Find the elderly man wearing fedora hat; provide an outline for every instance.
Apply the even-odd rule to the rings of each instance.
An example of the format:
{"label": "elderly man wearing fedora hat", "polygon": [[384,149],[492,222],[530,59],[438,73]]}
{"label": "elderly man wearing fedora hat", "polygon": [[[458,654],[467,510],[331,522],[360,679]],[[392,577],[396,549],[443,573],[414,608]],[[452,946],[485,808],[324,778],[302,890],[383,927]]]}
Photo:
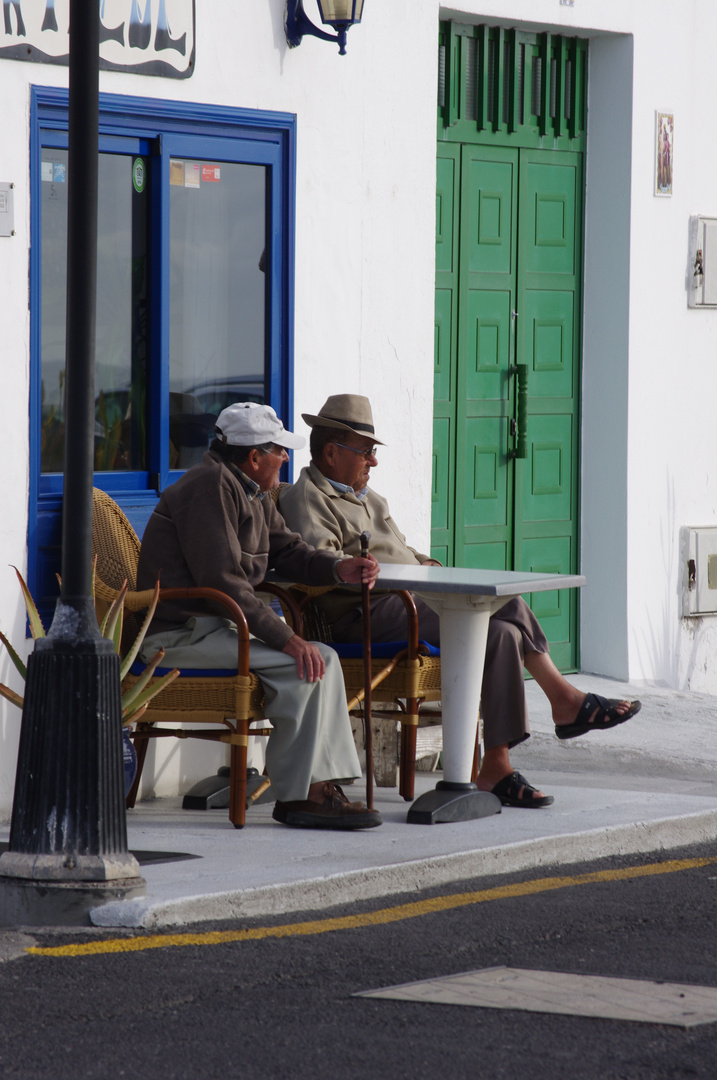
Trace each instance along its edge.
{"label": "elderly man wearing fedora hat", "polygon": [[[244,612],[253,638],[250,645],[250,668],[258,674],[266,690],[267,714],[274,727],[267,746],[267,770],[277,801],[273,813],[275,820],[291,826],[346,830],[381,825],[380,814],[348,799],[334,779],[360,776],[361,771],[352,735],[340,665],[332,649],[303,640],[254,593],[270,568],[290,579],[316,585],[340,582],[373,584],[377,571],[376,563],[359,557],[346,560],[329,551],[318,552],[289,530],[266,491],[278,484],[280,466],[288,459],[287,448],[300,449],[306,440],[286,430],[271,407],[244,401],[228,407],[217,417],[216,437],[202,460],[165,490],[145,529],[138,566],[138,588],[152,587],[158,579],[163,587],[203,586],[218,589],[233,598]],[[148,658],[162,645],[169,667],[230,668],[236,666],[237,634],[233,623],[214,615],[203,602],[159,605],[142,652]]]}
{"label": "elderly man wearing fedora hat", "polygon": [[[312,461],[292,487],[283,489],[278,503],[288,525],[316,548],[348,557],[360,552],[360,532],[371,532],[371,552],[378,562],[435,565],[441,564],[410,547],[391,517],[386,500],[369,487],[370,470],[377,466],[377,446],[384,444],[376,437],[370,403],[366,397],[350,394],[331,395],[317,414],[301,414],[311,428],[310,447]],[[548,642],[536,619],[521,597],[509,602],[491,618],[482,691],[485,751],[478,779],[478,788],[495,792],[504,805],[533,808],[551,805],[553,798],[534,788],[510,764],[509,749],[530,737],[523,674],[524,666],[549,697],[557,738],[568,739],[592,730],[603,730],[625,721],[639,710],[641,703],[605,699],[593,694],[584,695],[561,676],[548,654]],[[361,642],[361,611],[354,594],[336,589],[317,599],[330,623],[334,641]],[[373,596],[371,608],[371,633],[375,641],[397,641],[406,637],[406,610],[398,597],[388,594]],[[420,638],[439,645],[439,620],[435,612],[415,596],[420,618]]]}

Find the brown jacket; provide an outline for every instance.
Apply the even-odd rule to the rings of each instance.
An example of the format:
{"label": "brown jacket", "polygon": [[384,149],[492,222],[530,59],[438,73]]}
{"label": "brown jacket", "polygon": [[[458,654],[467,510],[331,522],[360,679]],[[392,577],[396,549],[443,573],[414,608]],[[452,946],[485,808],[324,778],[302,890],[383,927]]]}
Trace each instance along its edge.
{"label": "brown jacket", "polygon": [[[253,591],[269,570],[276,570],[283,578],[315,585],[333,584],[336,555],[316,551],[296,534],[289,531],[270,497],[250,499],[234,468],[223,463],[219,456],[208,450],[201,463],[194,466],[164,492],[147,525],[142,542],[138,570],[138,589],[152,588],[158,579],[164,588],[198,585],[222,590],[238,603],[246,616],[250,632],[274,648],[282,649],[294,632]],[[172,603],[159,606],[150,633],[181,625],[191,616],[210,613],[205,603],[190,604]],[[217,609],[211,614],[225,614]]]}
{"label": "brown jacket", "polygon": [[[371,533],[370,551],[379,562],[420,565],[430,558],[407,545],[404,537],[391,517],[387,501],[370,488],[363,499],[358,499],[353,493],[338,493],[313,462],[303,470],[295,484],[280,490],[279,505],[288,525],[319,550],[330,551],[335,555],[353,556],[360,555],[360,535],[365,529]],[[316,600],[330,623],[357,606],[357,594],[338,589]]]}

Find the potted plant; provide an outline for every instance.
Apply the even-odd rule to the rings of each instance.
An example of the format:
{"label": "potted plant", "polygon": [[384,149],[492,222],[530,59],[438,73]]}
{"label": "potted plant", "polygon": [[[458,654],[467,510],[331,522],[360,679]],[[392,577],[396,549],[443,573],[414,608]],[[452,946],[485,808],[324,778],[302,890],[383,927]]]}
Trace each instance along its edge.
{"label": "potted plant", "polygon": [[[125,774],[125,792],[129,791],[136,772],[136,756],[129,734],[129,727],[141,717],[147,709],[148,703],[179,675],[179,669],[174,669],[150,686],[150,682],[165,653],[161,648],[153,657],[138,680],[122,694],[122,716]],[[124,602],[127,591],[126,581],[116,599],[109,608],[100,625],[100,631],[103,637],[112,640],[116,653],[120,653],[124,613]],[[159,584],[156,584],[153,599],[137,636],[121,662],[120,675],[122,681],[137,657],[156,608],[159,596]],[[34,640],[45,635],[45,630],[36,606],[25,581],[17,568],[13,567],[19,580],[26,608],[31,634]],[[22,679],[26,680],[26,666],[1,630],[0,639]],[[21,709],[25,699],[10,688],[0,683],[0,695]],[[95,559],[92,576],[92,594],[94,598],[94,583]]]}

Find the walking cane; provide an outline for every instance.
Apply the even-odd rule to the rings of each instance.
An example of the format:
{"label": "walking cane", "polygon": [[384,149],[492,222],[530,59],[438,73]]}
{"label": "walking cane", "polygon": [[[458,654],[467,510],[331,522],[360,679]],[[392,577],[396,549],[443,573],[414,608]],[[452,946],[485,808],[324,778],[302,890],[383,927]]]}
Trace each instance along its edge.
{"label": "walking cane", "polygon": [[[367,583],[362,583],[363,646],[364,674],[365,693],[364,698],[364,726],[366,769],[366,805],[369,810],[373,810],[373,748],[371,714],[372,672],[371,649],[370,606],[370,590]],[[369,550],[370,532],[365,531],[360,535],[361,551],[361,556],[367,559]]]}

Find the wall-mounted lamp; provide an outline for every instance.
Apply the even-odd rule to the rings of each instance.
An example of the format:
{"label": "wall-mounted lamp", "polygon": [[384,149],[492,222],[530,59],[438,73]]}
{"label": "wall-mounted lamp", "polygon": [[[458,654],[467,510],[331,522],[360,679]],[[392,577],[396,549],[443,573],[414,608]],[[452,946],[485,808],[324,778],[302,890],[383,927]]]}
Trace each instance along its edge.
{"label": "wall-mounted lamp", "polygon": [[345,55],[347,30],[353,25],[361,22],[362,12],[364,0],[317,0],[322,23],[333,27],[337,32],[336,36],[326,33],[314,25],[306,15],[303,6],[303,0],[286,0],[285,23],[285,32],[288,45],[291,49],[298,46],[305,35],[311,35],[324,40],[338,43],[340,55]]}

